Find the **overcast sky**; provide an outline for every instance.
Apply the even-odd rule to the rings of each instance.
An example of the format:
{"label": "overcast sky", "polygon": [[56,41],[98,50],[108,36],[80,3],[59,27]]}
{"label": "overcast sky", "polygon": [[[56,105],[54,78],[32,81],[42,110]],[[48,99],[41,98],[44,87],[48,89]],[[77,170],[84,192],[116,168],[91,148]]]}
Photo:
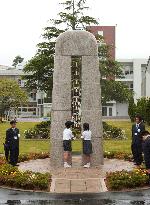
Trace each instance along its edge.
{"label": "overcast sky", "polygon": [[[11,65],[13,60],[16,55],[20,55],[27,60],[31,58],[35,54],[36,50],[36,44],[41,41],[40,37],[42,30],[47,24],[48,19],[55,18],[57,14],[60,9],[60,5],[58,3],[62,0],[0,0],[0,65]],[[150,54],[150,0],[87,0],[90,7],[88,14],[99,19],[100,25],[117,25],[116,32],[116,58],[148,58]]]}

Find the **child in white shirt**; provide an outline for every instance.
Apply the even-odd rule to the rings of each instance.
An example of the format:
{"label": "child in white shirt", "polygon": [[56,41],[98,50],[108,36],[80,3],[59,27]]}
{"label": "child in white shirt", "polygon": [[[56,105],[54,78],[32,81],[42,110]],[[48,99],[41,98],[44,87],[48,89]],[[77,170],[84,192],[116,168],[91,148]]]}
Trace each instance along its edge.
{"label": "child in white shirt", "polygon": [[66,168],[70,168],[71,166],[71,161],[72,155],[71,157],[72,148],[71,141],[74,137],[70,128],[71,128],[72,123],[71,121],[67,121],[65,124],[66,127],[63,132],[63,140],[64,156],[64,167]]}
{"label": "child in white shirt", "polygon": [[84,130],[81,137],[83,140],[83,151],[85,162],[84,168],[88,168],[90,167],[90,163],[92,151],[91,135],[92,135],[91,131],[89,129],[89,125],[88,123],[84,123],[83,126],[83,130]]}

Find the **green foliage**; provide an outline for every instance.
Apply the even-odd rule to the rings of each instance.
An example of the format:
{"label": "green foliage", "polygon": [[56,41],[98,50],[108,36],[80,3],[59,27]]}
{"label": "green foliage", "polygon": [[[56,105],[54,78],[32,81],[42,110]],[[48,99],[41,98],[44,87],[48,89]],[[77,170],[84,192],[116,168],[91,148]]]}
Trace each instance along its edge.
{"label": "green foliage", "polygon": [[130,153],[121,152],[115,151],[104,151],[104,158],[113,159],[118,159],[128,161],[132,161],[133,157],[134,156]]}
{"label": "green foliage", "polygon": [[[7,164],[5,159],[3,158],[5,157],[0,157],[0,185],[3,186],[10,186],[14,188],[28,189],[31,190],[41,190],[48,191],[50,184],[51,179],[51,175],[48,173],[44,174],[31,172],[31,171],[22,172],[18,170],[18,168]],[[43,153],[33,153],[21,155],[19,155],[19,162],[22,162],[32,160],[49,158],[49,153],[45,153],[41,152]]]}
{"label": "green foliage", "polygon": [[150,98],[147,99],[146,108],[146,115],[145,116],[147,124],[150,126]]}
{"label": "green foliage", "polygon": [[129,101],[128,111],[129,117],[130,115],[131,122],[134,122],[136,111],[136,104],[134,103],[134,99],[132,96]]}
{"label": "green foliage", "polygon": [[3,186],[10,186],[15,188],[19,188],[33,190],[46,190],[46,192],[49,188],[51,176],[49,173],[44,174],[31,172],[31,171],[22,172],[16,167],[10,166],[12,165],[5,164],[0,166],[0,185]]}
{"label": "green foliage", "polygon": [[128,112],[131,120],[132,122],[137,114],[141,116],[148,125],[150,125],[150,98],[143,97],[137,100],[137,104],[135,104],[133,99],[132,98],[129,102],[129,105]]}
{"label": "green foliage", "polygon": [[118,128],[114,126],[110,125],[105,122],[103,122],[103,138],[106,139],[126,139],[125,131],[124,131],[120,128]]}
{"label": "green foliage", "polygon": [[102,91],[102,103],[106,103],[108,101],[112,101],[114,100],[121,103],[124,102],[129,102],[127,101],[131,98],[132,94],[131,92],[126,85],[121,82],[113,80],[114,79],[106,80],[102,79],[101,81]]}
{"label": "green foliage", "polygon": [[136,113],[137,114],[139,114],[142,118],[146,120],[145,116],[146,118],[146,112],[147,102],[147,98],[143,97],[142,98],[137,100]]}
{"label": "green foliage", "polygon": [[18,162],[22,162],[31,160],[42,159],[49,158],[49,152],[38,152],[40,153],[35,153],[23,154],[19,155],[19,159]]}
{"label": "green foliage", "polygon": [[86,15],[85,16],[84,11],[90,8],[86,6],[86,4],[87,0],[73,0],[69,1],[64,1],[63,3],[59,3],[64,6],[64,11],[60,12],[58,15],[58,19],[54,20],[53,21],[54,25],[58,25],[61,26],[61,24],[66,24],[67,28],[64,29],[70,29],[75,30],[79,28],[83,28],[86,29],[86,26],[92,24],[98,24],[98,23],[95,18]]}
{"label": "green foliage", "polygon": [[34,128],[30,128],[30,129],[24,131],[24,137],[27,139],[46,139],[50,138],[50,126],[51,122],[49,121],[45,121],[47,122],[42,122],[39,124],[35,125],[35,127]]}
{"label": "green foliage", "polygon": [[149,179],[149,177],[146,171],[147,170],[139,169],[135,169],[131,171],[126,171],[124,170],[115,172],[107,173],[106,178],[106,183],[109,190],[119,190],[131,188],[142,187],[148,185]]}
{"label": "green foliage", "polygon": [[14,58],[12,66],[16,67],[17,65],[23,62],[24,58],[23,58],[19,55],[18,55]]}
{"label": "green foliage", "polygon": [[8,79],[0,79],[0,114],[3,115],[5,111],[7,111],[11,108],[17,109],[19,105],[26,103],[28,98],[26,93],[20,88],[16,81]]}

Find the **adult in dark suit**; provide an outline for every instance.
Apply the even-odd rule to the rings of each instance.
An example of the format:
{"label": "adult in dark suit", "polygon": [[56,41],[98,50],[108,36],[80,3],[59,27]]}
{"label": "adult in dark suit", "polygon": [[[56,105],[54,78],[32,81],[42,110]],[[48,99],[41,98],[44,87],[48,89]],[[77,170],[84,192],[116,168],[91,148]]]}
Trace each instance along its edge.
{"label": "adult in dark suit", "polygon": [[150,174],[150,133],[147,131],[143,131],[141,135],[142,135],[143,143],[143,147],[144,159],[146,168],[148,173]]}
{"label": "adult in dark suit", "polygon": [[[16,128],[16,122],[17,121],[13,120],[10,122],[11,128],[9,128],[6,132],[5,147],[7,147],[7,154],[5,149],[5,155],[8,154],[8,149],[9,151],[10,156],[9,157],[10,161],[9,163],[14,166],[16,166],[18,161],[19,151],[19,139],[20,135],[19,133],[19,129]],[[7,159],[8,161],[8,158]]]}
{"label": "adult in dark suit", "polygon": [[134,160],[135,165],[139,166],[143,162],[142,151],[142,139],[141,134],[144,130],[145,132],[145,126],[143,122],[142,123],[142,119],[141,116],[137,115],[135,118],[135,124],[132,125],[132,143],[131,147]]}

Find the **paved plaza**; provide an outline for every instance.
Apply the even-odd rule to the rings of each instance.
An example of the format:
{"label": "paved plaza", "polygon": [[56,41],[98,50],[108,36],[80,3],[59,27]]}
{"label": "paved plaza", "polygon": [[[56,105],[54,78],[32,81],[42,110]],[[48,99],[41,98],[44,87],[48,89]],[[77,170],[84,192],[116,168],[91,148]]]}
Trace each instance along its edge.
{"label": "paved plaza", "polygon": [[52,176],[52,181],[50,189],[51,194],[52,193],[98,193],[107,191],[106,185],[104,179],[105,181],[106,172],[111,172],[125,170],[132,170],[134,167],[133,163],[127,161],[114,159],[105,159],[104,164],[99,168],[91,168],[87,169],[82,167],[81,164],[81,156],[73,156],[73,166],[72,168],[64,169],[64,168],[52,170],[50,166],[50,160],[49,158],[45,159],[32,160],[27,162],[23,162],[19,164],[19,169],[23,171],[30,170],[36,172],[46,173],[47,172],[51,172]]}

